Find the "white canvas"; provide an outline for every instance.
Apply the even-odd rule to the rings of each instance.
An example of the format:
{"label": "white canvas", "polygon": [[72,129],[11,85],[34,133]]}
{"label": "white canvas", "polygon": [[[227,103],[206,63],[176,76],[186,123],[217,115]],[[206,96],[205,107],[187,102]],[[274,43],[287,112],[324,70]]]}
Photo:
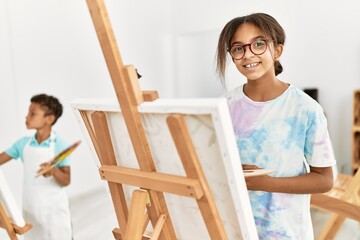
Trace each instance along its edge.
{"label": "white canvas", "polygon": [[[207,99],[159,99],[153,102],[142,103],[138,108],[157,171],[159,172],[185,176],[184,170],[166,123],[166,117],[173,113],[184,114],[189,131],[204,173],[212,193],[227,235],[228,239],[258,239],[252,213],[240,160],[236,144],[226,100],[222,98],[211,98]],[[106,115],[117,162],[119,166],[135,168],[139,168],[131,142],[117,100],[103,99],[78,99],[72,102],[72,106],[90,150],[99,165],[99,161],[89,135],[79,111],[85,111],[90,121],[90,114],[95,111],[104,111]],[[182,240],[209,239],[208,233],[197,204],[194,199],[166,193],[164,195],[177,238]],[[130,197],[134,187],[126,187],[125,189],[128,206]]]}
{"label": "white canvas", "polygon": [[25,222],[20,209],[19,209],[10,189],[4,176],[0,168],[0,201],[5,210],[11,219],[13,223],[20,227],[24,227],[25,226]]}

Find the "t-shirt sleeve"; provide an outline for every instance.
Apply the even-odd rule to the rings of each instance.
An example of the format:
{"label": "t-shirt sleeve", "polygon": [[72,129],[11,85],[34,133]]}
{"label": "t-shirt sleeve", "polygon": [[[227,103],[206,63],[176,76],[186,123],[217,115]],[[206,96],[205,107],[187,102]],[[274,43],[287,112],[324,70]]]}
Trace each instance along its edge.
{"label": "t-shirt sleeve", "polygon": [[320,106],[318,109],[309,113],[308,123],[308,127],[306,133],[305,147],[304,151],[305,153],[305,157],[309,165],[315,167],[327,167],[332,166],[336,164],[336,162],[331,142],[328,131],[326,118]]}
{"label": "t-shirt sleeve", "polygon": [[14,143],[10,148],[5,151],[5,153],[14,159],[23,158],[23,150],[28,140],[28,137],[23,137]]}
{"label": "t-shirt sleeve", "polygon": [[[67,142],[59,138],[58,138],[56,142],[55,149],[55,154],[57,154],[59,153],[70,146]],[[70,166],[70,156],[68,156],[57,166],[58,168],[66,166]]]}

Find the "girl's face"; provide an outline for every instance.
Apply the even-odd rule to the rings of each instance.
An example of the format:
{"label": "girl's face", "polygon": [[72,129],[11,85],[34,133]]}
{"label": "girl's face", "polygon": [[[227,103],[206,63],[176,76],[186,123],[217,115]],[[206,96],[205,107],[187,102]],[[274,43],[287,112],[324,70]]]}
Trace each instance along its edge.
{"label": "girl's face", "polygon": [[49,115],[45,116],[45,111],[41,106],[40,104],[36,103],[31,103],[29,107],[28,113],[26,117],[26,125],[27,129],[36,129],[36,130],[44,128],[49,126],[50,125],[51,126],[53,116],[51,115]]}
{"label": "girl's face", "polygon": [[[245,52],[243,58],[239,60],[233,59],[234,62],[237,68],[248,80],[258,80],[262,79],[275,78],[274,61],[279,58],[282,52],[282,45],[278,45],[276,49],[271,41],[273,39],[268,39],[262,31],[257,27],[249,23],[245,23],[238,27],[231,40],[231,46],[236,45],[241,46],[237,50],[241,51],[243,45],[248,45],[244,47]],[[265,40],[266,50],[262,54],[258,55],[254,54],[250,49],[249,44],[253,43],[256,40]],[[256,47],[261,48],[261,44],[265,42],[259,41],[252,44],[252,50],[257,53]]]}

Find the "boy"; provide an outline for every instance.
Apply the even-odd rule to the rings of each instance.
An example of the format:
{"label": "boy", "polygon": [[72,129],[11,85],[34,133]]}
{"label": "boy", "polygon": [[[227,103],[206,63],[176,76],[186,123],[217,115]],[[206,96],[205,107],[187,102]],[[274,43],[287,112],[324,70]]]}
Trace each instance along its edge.
{"label": "boy", "polygon": [[66,194],[64,187],[70,184],[70,170],[69,159],[66,159],[55,168],[39,177],[35,178],[36,174],[49,164],[47,162],[62,150],[66,148],[67,144],[62,140],[52,131],[52,127],[63,113],[63,107],[57,98],[44,94],[40,94],[32,97],[25,123],[27,128],[37,130],[34,136],[20,138],[11,148],[0,154],[0,165],[7,162],[12,159],[21,158],[24,165],[24,178],[23,209],[24,217],[33,227],[25,234],[24,239],[39,240],[70,240],[72,237],[71,220],[68,200]]}

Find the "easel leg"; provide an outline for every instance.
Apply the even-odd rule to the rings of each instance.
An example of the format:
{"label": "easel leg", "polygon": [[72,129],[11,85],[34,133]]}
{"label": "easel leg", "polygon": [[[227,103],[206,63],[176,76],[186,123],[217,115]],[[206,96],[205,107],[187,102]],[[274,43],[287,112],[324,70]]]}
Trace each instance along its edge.
{"label": "easel leg", "polygon": [[163,227],[166,220],[166,216],[165,214],[161,214],[159,218],[157,223],[155,227],[151,237],[150,240],[157,240],[159,237]]}
{"label": "easel leg", "polygon": [[141,240],[144,233],[144,223],[147,222],[148,216],[146,212],[146,207],[149,200],[149,196],[147,191],[139,190],[135,190],[133,193],[131,202],[129,210],[129,215],[128,224],[126,228],[125,235],[125,240]]}
{"label": "easel leg", "polygon": [[[87,4],[97,33],[108,68],[121,109],[132,144],[141,170],[149,172],[156,171],[147,139],[138,110],[138,105],[144,101],[134,66],[125,66],[122,61],[120,53],[116,43],[116,39],[111,26],[107,11],[103,0],[87,0]],[[149,190],[151,201],[151,207],[148,208],[148,215],[153,226],[156,224],[161,214],[168,214],[168,211],[163,193]],[[175,232],[169,217],[160,235],[160,239],[176,239]],[[151,94],[150,100],[152,100],[158,96]]]}
{"label": "easel leg", "polygon": [[346,218],[338,215],[336,214],[332,214],[330,218],[327,222],[323,229],[317,238],[317,240],[329,240],[334,239],[334,238],[336,234],[339,230],[343,224]]}
{"label": "easel leg", "polygon": [[4,208],[3,207],[1,203],[0,204],[0,225],[7,231],[8,235],[9,236],[11,240],[16,240],[18,239],[14,229],[11,223],[9,218],[6,213]]}
{"label": "easel leg", "polygon": [[206,178],[203,172],[188,129],[186,123],[184,116],[177,114],[173,114],[166,119],[172,137],[176,146],[179,155],[185,170],[187,176],[194,179],[199,179],[203,190],[204,191],[204,195],[201,199],[197,200],[198,205],[202,215],[211,239],[216,240],[220,240],[227,239],[224,227],[220,218],[220,216],[211,192],[210,188],[207,183]]}

